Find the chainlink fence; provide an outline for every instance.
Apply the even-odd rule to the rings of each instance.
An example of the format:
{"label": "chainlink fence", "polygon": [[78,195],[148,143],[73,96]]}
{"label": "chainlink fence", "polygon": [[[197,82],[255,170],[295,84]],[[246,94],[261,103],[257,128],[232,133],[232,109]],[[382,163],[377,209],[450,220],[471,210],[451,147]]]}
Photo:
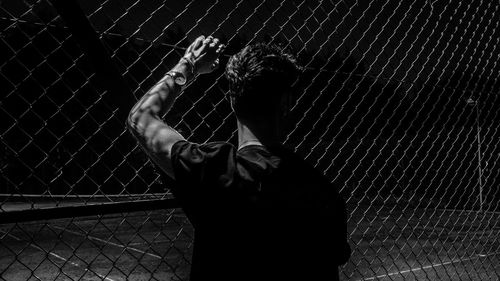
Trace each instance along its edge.
{"label": "chainlink fence", "polygon": [[[168,190],[176,184],[156,171],[124,127],[126,115],[135,101],[169,70],[182,55],[189,42],[201,34],[218,36],[227,46],[221,65],[244,45],[259,41],[279,43],[296,53],[304,71],[296,83],[289,107],[289,127],[285,142],[323,172],[337,186],[348,204],[349,241],[353,250],[352,259],[341,269],[341,280],[498,280],[500,276],[500,176],[499,64],[499,4],[495,1],[410,0],[248,1],[211,0],[201,1],[89,0],[83,1],[46,0],[0,1],[0,88],[0,169],[0,280],[188,280],[194,231]],[[219,140],[236,141],[235,122],[227,97],[227,86],[222,67],[211,74],[197,77],[183,92],[166,118],[187,138],[198,143]]]}

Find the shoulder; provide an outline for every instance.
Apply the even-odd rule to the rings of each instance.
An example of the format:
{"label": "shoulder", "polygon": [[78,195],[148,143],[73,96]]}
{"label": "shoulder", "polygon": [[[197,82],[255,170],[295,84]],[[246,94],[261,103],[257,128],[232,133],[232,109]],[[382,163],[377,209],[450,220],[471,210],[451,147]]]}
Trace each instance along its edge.
{"label": "shoulder", "polygon": [[185,141],[179,141],[174,144],[172,151],[172,163],[175,175],[177,179],[189,182],[199,182],[215,178],[219,176],[232,173],[234,170],[236,158],[236,150],[234,145],[226,142],[212,142],[201,144]]}
{"label": "shoulder", "polygon": [[[196,198],[205,200],[208,198],[213,201],[223,205],[227,203],[222,203],[227,196],[241,193],[238,188],[241,181],[241,176],[239,168],[239,160],[237,154],[237,150],[234,145],[224,142],[214,142],[199,144],[186,141],[178,141],[174,146],[172,157],[172,164],[176,180],[182,190],[177,195],[189,201]],[[202,204],[197,200],[198,204]]]}

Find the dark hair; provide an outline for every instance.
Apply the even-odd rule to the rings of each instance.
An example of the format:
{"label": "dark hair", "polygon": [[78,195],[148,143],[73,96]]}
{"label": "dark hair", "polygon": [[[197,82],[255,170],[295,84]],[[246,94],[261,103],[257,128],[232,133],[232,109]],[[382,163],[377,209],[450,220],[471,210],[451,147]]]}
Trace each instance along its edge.
{"label": "dark hair", "polygon": [[299,67],[294,56],[286,52],[280,47],[273,44],[257,43],[244,48],[238,53],[232,56],[227,64],[225,75],[229,82],[229,91],[231,96],[231,100],[236,116],[241,117],[246,117],[258,115],[268,115],[279,106],[281,96],[289,91],[299,72]]}

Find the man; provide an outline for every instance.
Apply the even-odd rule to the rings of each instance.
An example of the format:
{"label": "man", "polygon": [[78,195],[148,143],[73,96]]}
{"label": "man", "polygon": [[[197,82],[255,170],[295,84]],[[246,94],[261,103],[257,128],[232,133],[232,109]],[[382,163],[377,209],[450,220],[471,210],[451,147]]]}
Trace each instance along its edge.
{"label": "man", "polygon": [[346,262],[351,252],[346,240],[345,206],[335,188],[318,172],[296,155],[279,144],[279,130],[283,115],[283,104],[299,71],[294,58],[276,46],[264,44],[249,45],[230,59],[226,68],[232,107],[237,118],[238,132],[238,147],[224,142],[200,144],[189,142],[159,118],[170,109],[182,86],[197,74],[209,73],[218,67],[218,58],[224,47],[217,38],[200,36],[189,46],[180,62],[143,97],[132,109],[128,123],[133,134],[154,162],[168,175],[177,181],[180,186],[172,190],[195,229],[195,236],[191,274],[191,281],[209,280],[338,280],[338,266]]}

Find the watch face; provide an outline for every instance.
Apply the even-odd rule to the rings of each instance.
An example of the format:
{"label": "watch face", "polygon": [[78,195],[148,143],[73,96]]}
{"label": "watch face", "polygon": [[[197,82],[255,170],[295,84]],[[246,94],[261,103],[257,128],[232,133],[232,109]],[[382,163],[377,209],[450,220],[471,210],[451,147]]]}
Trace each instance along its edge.
{"label": "watch face", "polygon": [[182,86],[183,85],[186,83],[186,79],[185,78],[182,74],[178,73],[177,72],[174,78],[175,83]]}
{"label": "watch face", "polygon": [[183,85],[186,83],[186,79],[182,73],[176,71],[172,71],[168,73],[174,80],[175,83],[182,86]]}

